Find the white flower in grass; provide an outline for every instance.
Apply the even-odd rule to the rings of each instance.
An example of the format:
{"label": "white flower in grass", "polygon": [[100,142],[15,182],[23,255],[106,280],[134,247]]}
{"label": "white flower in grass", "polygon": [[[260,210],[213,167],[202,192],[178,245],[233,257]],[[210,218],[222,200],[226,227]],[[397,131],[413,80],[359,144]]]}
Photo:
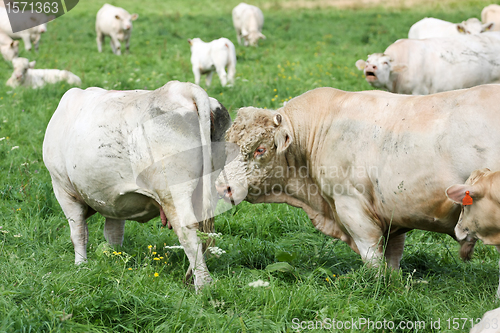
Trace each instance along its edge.
{"label": "white flower in grass", "polygon": [[165,249],[183,249],[183,246],[181,245],[177,245],[173,246],[165,246]]}
{"label": "white flower in grass", "polygon": [[0,138],[0,141],[2,141],[6,139],[7,138],[4,137]]}
{"label": "white flower in grass", "polygon": [[266,281],[266,282],[260,279],[259,280],[249,283],[248,285],[255,288],[260,287],[265,287],[269,286],[269,282]]}
{"label": "white flower in grass", "polygon": [[227,252],[222,249],[218,247],[208,247],[208,249],[212,254],[216,255],[220,255],[225,253]]}
{"label": "white flower in grass", "polygon": [[223,235],[220,233],[208,233],[208,235],[207,233],[208,237],[215,238],[219,238]]}
{"label": "white flower in grass", "polygon": [[20,147],[18,146],[13,146],[11,149],[12,150],[17,149]]}

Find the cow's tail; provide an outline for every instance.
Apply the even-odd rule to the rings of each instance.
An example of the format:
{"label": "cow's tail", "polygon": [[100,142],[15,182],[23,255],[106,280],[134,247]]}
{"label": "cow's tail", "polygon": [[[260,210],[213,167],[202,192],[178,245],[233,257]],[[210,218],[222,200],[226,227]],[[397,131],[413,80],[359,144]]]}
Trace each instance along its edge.
{"label": "cow's tail", "polygon": [[193,84],[192,86],[192,93],[194,101],[195,101],[198,114],[200,133],[203,156],[203,177],[202,181],[203,185],[202,192],[202,211],[201,215],[202,221],[202,232],[213,232],[213,218],[212,205],[212,189],[213,185],[212,178],[212,160],[211,137],[211,110],[209,97],[203,89]]}

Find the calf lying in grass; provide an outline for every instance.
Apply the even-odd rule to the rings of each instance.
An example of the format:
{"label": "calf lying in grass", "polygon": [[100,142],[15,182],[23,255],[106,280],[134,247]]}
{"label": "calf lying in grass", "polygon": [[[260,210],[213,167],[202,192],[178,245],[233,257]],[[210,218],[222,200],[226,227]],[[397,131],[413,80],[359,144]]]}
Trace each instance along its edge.
{"label": "calf lying in grass", "polygon": [[66,70],[50,69],[33,69],[36,62],[35,61],[29,62],[29,60],[25,58],[16,58],[12,60],[14,70],[11,76],[5,84],[14,88],[20,86],[35,88],[43,87],[47,83],[56,83],[61,81],[65,81],[72,85],[81,85],[81,79],[74,74]]}

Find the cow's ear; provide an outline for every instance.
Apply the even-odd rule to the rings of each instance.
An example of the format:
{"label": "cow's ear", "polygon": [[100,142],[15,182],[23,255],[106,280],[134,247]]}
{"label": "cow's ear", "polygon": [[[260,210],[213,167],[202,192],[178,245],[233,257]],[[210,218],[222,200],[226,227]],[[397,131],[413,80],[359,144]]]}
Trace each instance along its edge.
{"label": "cow's ear", "polygon": [[242,37],[247,37],[249,35],[248,31],[247,31],[244,29],[241,31]]}
{"label": "cow's ear", "polygon": [[188,38],[187,40],[190,46],[191,44],[192,46],[192,40]]}
{"label": "cow's ear", "polygon": [[12,44],[14,47],[19,45],[19,41],[13,41],[13,44]]}
{"label": "cow's ear", "polygon": [[289,131],[286,126],[283,122],[283,116],[278,113],[273,117],[273,122],[277,127],[274,138],[274,141],[277,148],[277,153],[280,154],[287,150],[293,140]]}
{"label": "cow's ear", "polygon": [[133,15],[132,13],[131,20],[134,21],[140,16],[136,13],[134,13]]}
{"label": "cow's ear", "polygon": [[402,64],[393,64],[391,68],[392,71],[397,73],[401,73],[407,70],[409,68],[406,65]]}
{"label": "cow's ear", "polygon": [[495,25],[495,23],[493,22],[488,22],[490,23],[483,24],[482,27],[482,32],[489,31],[493,30],[493,29]]}
{"label": "cow's ear", "polygon": [[458,32],[462,34],[465,34],[466,32],[466,30],[463,24],[464,23],[460,23],[456,25],[457,29]]}
{"label": "cow's ear", "polygon": [[360,70],[364,70],[364,69],[366,66],[366,62],[364,60],[360,59],[356,61],[355,66]]}
{"label": "cow's ear", "polygon": [[451,186],[447,188],[445,193],[449,199],[458,204],[462,204],[462,201],[466,195],[467,190],[470,196],[474,199],[481,198],[483,196],[479,187],[471,185],[463,184],[457,184]]}
{"label": "cow's ear", "polygon": [[31,61],[33,62],[29,62],[29,68],[33,69],[35,67],[36,61]]}

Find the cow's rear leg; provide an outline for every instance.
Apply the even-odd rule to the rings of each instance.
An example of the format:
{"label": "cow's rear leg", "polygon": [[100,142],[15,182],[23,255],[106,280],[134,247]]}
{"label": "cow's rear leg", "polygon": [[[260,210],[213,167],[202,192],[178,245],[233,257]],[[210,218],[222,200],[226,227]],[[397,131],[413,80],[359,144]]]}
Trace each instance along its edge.
{"label": "cow's rear leg", "polygon": [[199,224],[194,214],[190,196],[177,196],[178,200],[174,200],[176,204],[165,203],[161,205],[179,239],[180,243],[183,247],[190,264],[186,277],[190,277],[192,271],[194,275],[194,284],[197,291],[204,285],[212,281],[206,265],[202,250],[202,244],[200,239],[197,234]]}
{"label": "cow's rear leg", "polygon": [[389,236],[384,253],[388,266],[394,269],[399,269],[400,262],[402,258],[404,248],[404,244],[406,235],[404,232],[403,234],[395,236]]}
{"label": "cow's rear leg", "polygon": [[111,245],[117,245],[121,246],[123,243],[124,236],[125,220],[121,220],[106,218],[104,229],[104,236],[107,242]]}
{"label": "cow's rear leg", "polygon": [[78,200],[56,184],[53,183],[54,193],[68,221],[70,226],[71,240],[74,246],[75,258],[75,264],[79,264],[87,260],[86,246],[88,242],[88,227],[85,219],[92,214],[88,214],[89,208],[85,203]]}

